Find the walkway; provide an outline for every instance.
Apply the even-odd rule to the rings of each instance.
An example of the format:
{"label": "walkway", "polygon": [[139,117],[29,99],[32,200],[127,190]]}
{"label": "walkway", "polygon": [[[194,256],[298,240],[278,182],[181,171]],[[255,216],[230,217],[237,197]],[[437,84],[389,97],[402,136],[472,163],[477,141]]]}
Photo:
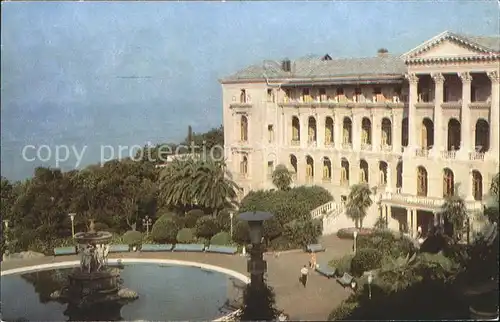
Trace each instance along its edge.
{"label": "walkway", "polygon": [[[315,273],[310,274],[307,288],[303,289],[298,280],[300,268],[309,261],[310,256],[303,252],[291,251],[281,254],[277,259],[271,254],[264,256],[268,263],[268,284],[274,288],[278,308],[282,309],[288,314],[292,320],[326,320],[332,309],[349,296],[350,291],[341,287],[333,278],[329,280]],[[114,254],[111,258],[161,258],[182,260],[198,262],[224,267],[246,274],[246,258],[239,256],[235,256],[201,253],[178,253],[167,252],[163,253],[134,253]],[[352,241],[346,240],[341,240],[334,236],[327,236],[322,238],[321,243],[328,249],[323,253],[318,253],[317,258],[317,263],[325,263],[335,257],[341,256],[352,250]],[[35,259],[17,260],[2,263],[1,269],[5,270],[18,267],[65,261],[75,260],[77,256],[63,256],[58,258],[48,257]]]}

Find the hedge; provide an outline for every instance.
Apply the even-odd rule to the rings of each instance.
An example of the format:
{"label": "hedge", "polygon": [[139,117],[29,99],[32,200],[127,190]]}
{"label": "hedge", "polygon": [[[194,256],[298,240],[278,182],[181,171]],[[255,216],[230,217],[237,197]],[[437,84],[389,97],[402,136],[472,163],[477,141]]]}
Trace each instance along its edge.
{"label": "hedge", "polygon": [[124,234],[122,238],[123,242],[128,245],[131,246],[138,246],[142,244],[142,241],[143,237],[141,232],[137,231],[130,230],[125,233]]}
{"label": "hedge", "polygon": [[372,270],[380,267],[382,262],[383,254],[379,250],[367,248],[357,249],[355,256],[352,258],[351,265],[351,271],[352,275],[360,277],[364,272]]}
{"label": "hedge", "polygon": [[378,230],[369,235],[363,235],[357,238],[357,249],[367,248],[376,249],[381,252],[385,256],[389,256],[393,258],[403,257],[410,253],[411,254],[415,252],[415,247],[412,241],[405,237],[395,236],[393,232],[387,230],[383,231]]}
{"label": "hedge", "polygon": [[351,263],[354,256],[354,254],[347,254],[343,256],[342,257],[331,260],[328,264],[332,267],[336,268],[337,272],[338,275],[342,275],[345,273],[350,273],[351,271]]}
{"label": "hedge", "polygon": [[176,241],[177,234],[180,229],[176,221],[175,221],[170,217],[166,217],[162,216],[154,223],[152,228],[151,235],[152,239],[156,242],[161,243],[175,243]]}
{"label": "hedge", "polygon": [[218,232],[218,228],[217,223],[215,218],[209,215],[207,215],[198,219],[195,226],[195,232],[197,237],[201,237],[209,239],[213,236]]}
{"label": "hedge", "polygon": [[202,210],[198,209],[194,209],[189,211],[188,211],[185,216],[185,223],[184,227],[187,228],[195,228],[196,223],[199,219],[205,215],[205,214]]}
{"label": "hedge", "polygon": [[189,228],[181,228],[177,234],[176,239],[178,243],[190,243],[194,242],[195,238],[193,231]]}
{"label": "hedge", "polygon": [[210,243],[212,245],[230,245],[231,243],[231,237],[229,233],[223,231],[216,234],[211,238]]}
{"label": "hedge", "polygon": [[358,238],[361,236],[373,234],[374,230],[370,228],[360,228],[350,227],[348,228],[343,228],[338,230],[337,233],[337,237],[341,239],[354,239],[354,231],[358,231]]}

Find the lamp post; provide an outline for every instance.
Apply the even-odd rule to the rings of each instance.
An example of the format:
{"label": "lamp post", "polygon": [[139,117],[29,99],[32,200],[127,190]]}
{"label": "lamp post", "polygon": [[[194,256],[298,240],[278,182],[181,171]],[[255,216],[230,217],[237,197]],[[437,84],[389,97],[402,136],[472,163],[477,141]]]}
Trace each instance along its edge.
{"label": "lamp post", "polygon": [[7,245],[9,244],[8,237],[9,224],[9,220],[8,219],[4,219],[3,222],[5,229],[5,231],[3,235],[4,235],[5,239],[5,244]]}
{"label": "lamp post", "polygon": [[273,217],[272,213],[256,211],[258,212],[246,212],[239,215],[240,219],[249,223],[250,231],[250,238],[252,246],[250,254],[250,258],[247,263],[247,269],[251,276],[251,285],[253,286],[260,287],[264,285],[264,275],[267,270],[267,263],[263,259],[262,239],[263,231],[263,222]]}
{"label": "lamp post", "polygon": [[145,218],[142,219],[142,225],[146,227],[146,231],[148,237],[149,234],[149,228],[152,224],[152,219],[147,215],[146,214]]}
{"label": "lamp post", "polygon": [[358,232],[355,230],[353,233],[354,240],[353,241],[353,249],[355,255],[356,253],[356,248]]}
{"label": "lamp post", "polygon": [[233,221],[234,213],[232,212],[229,213],[230,217],[230,231],[231,241],[233,238]]}
{"label": "lamp post", "polygon": [[370,301],[372,297],[371,286],[371,285],[373,281],[373,274],[370,272],[368,276],[368,284],[369,296]]}
{"label": "lamp post", "polygon": [[73,239],[75,236],[74,221],[74,219],[76,214],[74,213],[69,213],[68,216],[69,216],[71,221],[72,237]]}

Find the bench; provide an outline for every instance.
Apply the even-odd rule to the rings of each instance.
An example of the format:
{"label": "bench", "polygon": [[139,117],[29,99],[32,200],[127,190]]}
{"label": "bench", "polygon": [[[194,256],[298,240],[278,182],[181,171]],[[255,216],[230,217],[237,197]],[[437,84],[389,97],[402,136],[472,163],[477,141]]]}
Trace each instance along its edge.
{"label": "bench", "polygon": [[173,246],[172,244],[143,244],[141,248],[141,252],[163,252],[170,251],[172,250]]}
{"label": "bench", "polygon": [[336,268],[330,268],[326,265],[317,265],[317,266],[315,269],[319,274],[329,278],[335,277],[336,273]]}
{"label": "bench", "polygon": [[356,287],[356,283],[353,276],[352,276],[348,273],[344,273],[342,277],[339,279],[337,279],[337,282],[344,287],[349,287],[354,288]]}
{"label": "bench", "polygon": [[54,256],[72,255],[76,255],[77,253],[76,247],[72,246],[70,247],[60,247],[54,248]]}
{"label": "bench", "polygon": [[110,245],[109,253],[116,253],[129,252],[129,245],[123,244],[117,244],[115,245]]}
{"label": "bench", "polygon": [[229,254],[232,255],[237,253],[237,247],[225,246],[211,245],[204,251],[211,253]]}
{"label": "bench", "polygon": [[205,245],[203,244],[176,244],[173,249],[174,252],[203,252],[205,248]]}
{"label": "bench", "polygon": [[306,252],[313,253],[321,252],[325,251],[325,248],[320,244],[311,244],[306,246]]}

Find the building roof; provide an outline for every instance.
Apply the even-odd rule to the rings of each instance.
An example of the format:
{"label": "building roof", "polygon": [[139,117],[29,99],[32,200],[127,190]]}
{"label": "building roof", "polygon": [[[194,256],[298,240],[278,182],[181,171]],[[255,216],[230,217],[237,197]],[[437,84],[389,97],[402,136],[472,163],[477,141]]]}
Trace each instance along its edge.
{"label": "building roof", "polygon": [[283,70],[281,61],[271,60],[266,60],[262,64],[254,65],[248,67],[220,80],[220,83],[246,81],[285,80],[293,82],[298,79],[314,79],[318,80],[330,78],[355,77],[363,77],[402,76],[406,71],[405,58],[412,55],[425,50],[436,43],[448,38],[452,38],[474,48],[483,52],[491,52],[496,53],[500,52],[500,36],[475,36],[453,33],[445,31],[420,45],[402,56],[380,55],[375,57],[359,58],[332,58],[328,55],[318,56],[309,56],[290,61],[290,73]]}

